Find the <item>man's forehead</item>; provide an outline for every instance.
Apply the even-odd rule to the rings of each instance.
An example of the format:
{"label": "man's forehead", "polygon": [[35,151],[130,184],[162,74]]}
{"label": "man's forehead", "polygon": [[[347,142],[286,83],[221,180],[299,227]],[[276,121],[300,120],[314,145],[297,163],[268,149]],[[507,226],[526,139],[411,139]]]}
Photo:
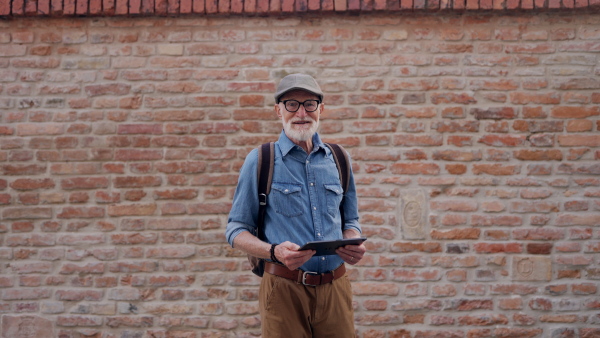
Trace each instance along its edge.
{"label": "man's forehead", "polygon": [[319,96],[312,93],[311,92],[299,89],[295,89],[288,92],[284,94],[281,98],[281,100],[288,99],[302,98],[313,99],[319,99]]}

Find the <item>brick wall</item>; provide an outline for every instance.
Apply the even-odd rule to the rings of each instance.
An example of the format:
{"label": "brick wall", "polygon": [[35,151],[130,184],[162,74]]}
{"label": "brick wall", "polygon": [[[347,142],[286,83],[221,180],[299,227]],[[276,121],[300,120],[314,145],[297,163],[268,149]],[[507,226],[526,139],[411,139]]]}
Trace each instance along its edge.
{"label": "brick wall", "polygon": [[248,150],[276,137],[281,127],[272,110],[275,82],[290,71],[313,73],[327,94],[321,131],[326,140],[343,144],[353,156],[363,226],[369,252],[361,265],[349,271],[353,282],[357,329],[360,337],[598,337],[600,333],[600,133],[600,16],[592,14],[489,14],[448,14],[325,16],[230,18],[225,17],[12,19],[0,22],[0,306],[2,337],[257,337],[260,326],[256,300],[259,280],[248,272],[245,256],[224,243],[224,230],[238,171]]}

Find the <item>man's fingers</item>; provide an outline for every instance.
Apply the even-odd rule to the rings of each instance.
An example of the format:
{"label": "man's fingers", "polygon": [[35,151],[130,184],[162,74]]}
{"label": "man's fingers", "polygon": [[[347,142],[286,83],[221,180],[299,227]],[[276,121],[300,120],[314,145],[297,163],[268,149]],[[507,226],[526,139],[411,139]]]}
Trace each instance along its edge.
{"label": "man's fingers", "polygon": [[337,248],[336,253],[347,263],[353,265],[357,264],[363,258],[365,251],[366,253],[366,248],[362,245],[357,246],[355,245],[346,245],[348,246]]}
{"label": "man's fingers", "polygon": [[295,255],[291,257],[287,260],[286,259],[285,264],[289,269],[294,270],[298,268],[308,261],[316,252],[313,250],[306,250],[309,252],[300,252],[296,251],[295,253],[302,253],[299,255]]}
{"label": "man's fingers", "polygon": [[346,254],[351,255],[353,254],[358,255],[360,254],[361,255],[365,253],[367,251],[363,248],[365,247],[358,246],[354,246],[348,245],[349,246],[341,247],[338,250],[343,253]]}
{"label": "man's fingers", "polygon": [[287,241],[282,243],[281,243],[277,246],[280,246],[289,250],[296,251],[300,248],[300,246],[294,243]]}
{"label": "man's fingers", "polygon": [[303,250],[301,251],[297,251],[298,257],[304,257],[309,256],[307,257],[311,257],[317,252],[314,250]]}
{"label": "man's fingers", "polygon": [[276,246],[277,256],[280,257],[280,261],[286,266],[292,270],[300,267],[314,255],[317,252],[313,250],[309,250],[297,251],[301,247],[293,242],[286,241]]}

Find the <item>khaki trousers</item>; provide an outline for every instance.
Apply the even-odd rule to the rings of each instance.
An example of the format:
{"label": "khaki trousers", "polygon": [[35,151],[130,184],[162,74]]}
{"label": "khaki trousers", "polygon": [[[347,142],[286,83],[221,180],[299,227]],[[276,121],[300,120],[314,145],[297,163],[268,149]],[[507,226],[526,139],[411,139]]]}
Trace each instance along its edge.
{"label": "khaki trousers", "polygon": [[344,338],[355,337],[351,286],[347,276],[342,277],[330,283],[314,287],[306,286],[284,278],[265,273],[262,279],[259,296],[259,303],[262,321],[262,338],[318,338],[335,337]]}

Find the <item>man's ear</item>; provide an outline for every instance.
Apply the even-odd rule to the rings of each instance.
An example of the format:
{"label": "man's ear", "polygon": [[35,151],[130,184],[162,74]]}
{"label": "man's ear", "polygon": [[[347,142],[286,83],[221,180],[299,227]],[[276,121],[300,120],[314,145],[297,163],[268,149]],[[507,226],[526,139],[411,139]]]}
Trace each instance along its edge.
{"label": "man's ear", "polygon": [[280,119],[282,118],[281,109],[278,103],[276,103],[275,106],[275,110],[277,115]]}

